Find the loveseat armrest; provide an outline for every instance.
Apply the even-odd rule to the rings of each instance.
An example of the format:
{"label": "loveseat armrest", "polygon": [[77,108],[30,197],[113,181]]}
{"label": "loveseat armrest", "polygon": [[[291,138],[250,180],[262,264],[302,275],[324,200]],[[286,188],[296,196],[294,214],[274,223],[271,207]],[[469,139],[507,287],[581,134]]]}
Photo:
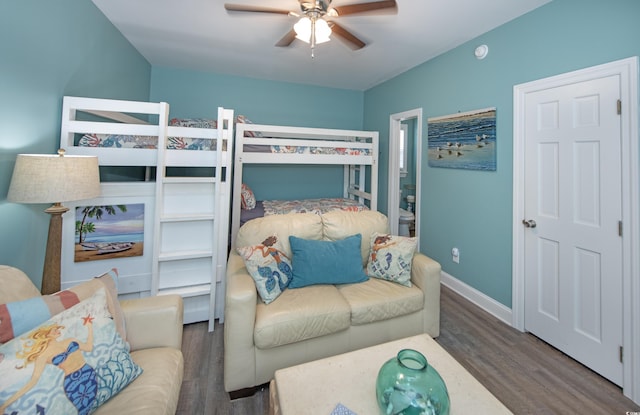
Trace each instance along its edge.
{"label": "loveseat armrest", "polygon": [[238,254],[231,252],[229,258],[227,268],[227,275],[225,301],[224,348],[224,385],[227,392],[235,391],[254,384],[256,367],[254,337],[254,331],[257,301],[257,292],[255,284],[245,267],[242,259]]}
{"label": "loveseat armrest", "polygon": [[441,271],[441,264],[421,253],[416,253],[413,258],[411,273],[411,282],[421,289],[424,295],[424,310],[425,314],[424,325],[424,332],[429,334],[433,337],[439,336],[440,322],[440,293]]}
{"label": "loveseat armrest", "polygon": [[158,347],[171,347],[180,350],[182,345],[183,323],[183,299],[178,295],[161,295],[157,296],[126,300],[120,302],[125,318],[125,323],[127,338],[132,350],[137,350]]}

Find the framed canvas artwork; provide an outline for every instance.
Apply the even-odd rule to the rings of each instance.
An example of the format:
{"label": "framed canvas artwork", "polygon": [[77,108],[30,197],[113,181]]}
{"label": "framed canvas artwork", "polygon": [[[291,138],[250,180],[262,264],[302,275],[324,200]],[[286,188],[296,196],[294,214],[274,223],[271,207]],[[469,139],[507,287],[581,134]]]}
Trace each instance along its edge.
{"label": "framed canvas artwork", "polygon": [[78,262],[137,256],[142,256],[144,251],[144,204],[140,203],[130,204],[96,205],[76,206],[75,211],[76,236],[74,254],[74,261]]}
{"label": "framed canvas artwork", "polygon": [[465,112],[439,117],[428,118],[428,166],[435,167],[492,171],[496,171],[496,107],[488,108]]}
{"label": "framed canvas artwork", "polygon": [[117,284],[119,294],[125,296],[129,293],[149,292],[151,280],[154,226],[155,182],[112,182],[101,184],[101,195],[95,198],[64,203],[70,210],[64,214],[61,254],[61,283],[63,290],[88,279],[102,274],[112,268],[117,268],[119,276]]}

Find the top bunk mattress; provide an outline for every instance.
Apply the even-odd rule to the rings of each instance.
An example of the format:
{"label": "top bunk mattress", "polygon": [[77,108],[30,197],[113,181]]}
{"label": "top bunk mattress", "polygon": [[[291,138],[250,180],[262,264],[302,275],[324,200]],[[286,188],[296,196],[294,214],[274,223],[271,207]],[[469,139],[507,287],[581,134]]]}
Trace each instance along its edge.
{"label": "top bunk mattress", "polygon": [[284,145],[269,145],[245,144],[243,151],[249,153],[263,153],[286,154],[306,154],[345,155],[354,156],[359,155],[368,156],[372,154],[371,149],[365,148],[328,147],[312,146]]}
{"label": "top bunk mattress", "polygon": [[255,124],[248,122],[236,128],[236,142],[237,152],[246,155],[254,153],[265,153],[299,155],[327,155],[377,157],[377,132],[315,128],[265,125]]}
{"label": "top bunk mattress", "polygon": [[[135,149],[157,149],[158,137],[154,136],[126,135],[114,134],[83,134],[75,144],[80,147],[130,148]],[[179,137],[167,137],[167,149],[174,150],[193,150],[216,151],[216,141],[211,139],[201,138]],[[217,121],[204,119],[182,119],[174,118],[169,121],[169,126],[216,129],[217,127]]]}
{"label": "top bunk mattress", "polygon": [[354,200],[346,198],[320,198],[318,199],[288,200],[266,200],[262,201],[265,216],[270,215],[296,213],[310,213],[321,214],[335,210],[341,210],[357,212],[370,209],[368,207]]}

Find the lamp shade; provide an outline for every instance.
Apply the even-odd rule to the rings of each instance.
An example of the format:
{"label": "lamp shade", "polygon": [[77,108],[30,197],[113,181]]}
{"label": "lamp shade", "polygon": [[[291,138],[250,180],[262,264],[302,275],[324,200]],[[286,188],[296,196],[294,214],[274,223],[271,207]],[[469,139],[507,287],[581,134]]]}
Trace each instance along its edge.
{"label": "lamp shade", "polygon": [[7,197],[9,201],[20,203],[59,203],[96,197],[100,195],[100,187],[98,158],[94,156],[63,156],[63,150],[61,155],[29,154],[18,154]]}

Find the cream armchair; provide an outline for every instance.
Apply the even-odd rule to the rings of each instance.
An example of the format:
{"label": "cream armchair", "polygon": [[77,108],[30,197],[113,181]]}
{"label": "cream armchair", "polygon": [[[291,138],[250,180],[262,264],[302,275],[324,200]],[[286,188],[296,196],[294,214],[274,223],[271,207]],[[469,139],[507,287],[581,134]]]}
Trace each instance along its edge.
{"label": "cream armchair", "polygon": [[[135,363],[142,367],[143,373],[124,389],[96,410],[95,414],[133,414],[166,415],[175,414],[183,377],[184,364],[181,350],[183,327],[183,305],[181,296],[163,296],[121,301],[120,305],[124,314],[127,339],[131,347],[131,356]],[[39,291],[22,271],[5,265],[0,265],[0,304],[23,300],[40,295]]]}

